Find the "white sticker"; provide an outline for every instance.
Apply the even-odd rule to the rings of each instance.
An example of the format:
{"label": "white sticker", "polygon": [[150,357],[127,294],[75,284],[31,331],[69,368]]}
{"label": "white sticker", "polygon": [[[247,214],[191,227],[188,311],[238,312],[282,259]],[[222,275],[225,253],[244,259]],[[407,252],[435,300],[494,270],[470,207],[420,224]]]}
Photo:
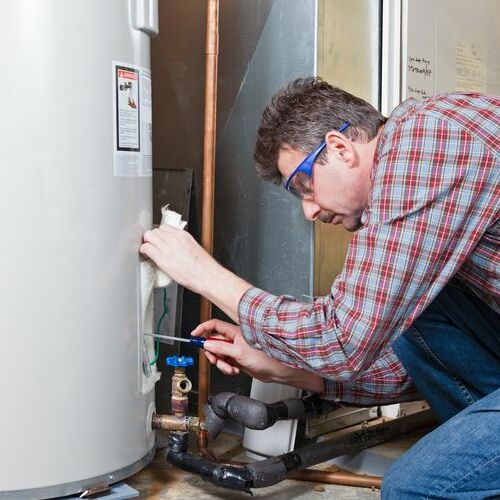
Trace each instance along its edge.
{"label": "white sticker", "polygon": [[114,135],[114,176],[152,176],[152,111],[151,88],[151,75],[149,70],[136,65],[113,61]]}
{"label": "white sticker", "polygon": [[484,56],[479,47],[473,44],[468,44],[461,42],[456,45],[456,91],[464,91],[487,92],[487,69]]}
{"label": "white sticker", "polygon": [[406,97],[411,97],[423,99],[431,97],[434,93],[434,59],[428,55],[425,56],[419,53],[415,53],[408,56],[407,67],[407,86]]}

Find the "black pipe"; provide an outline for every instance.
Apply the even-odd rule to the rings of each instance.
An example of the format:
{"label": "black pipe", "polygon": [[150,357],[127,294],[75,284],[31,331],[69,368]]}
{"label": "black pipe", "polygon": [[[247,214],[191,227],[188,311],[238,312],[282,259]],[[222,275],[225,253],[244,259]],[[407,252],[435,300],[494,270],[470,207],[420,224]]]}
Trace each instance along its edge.
{"label": "black pipe", "polygon": [[245,467],[229,466],[210,462],[187,451],[188,447],[188,432],[171,432],[168,437],[168,442],[166,452],[166,459],[172,464],[185,471],[199,474],[204,480],[225,488],[235,490],[249,492],[251,487],[253,487],[253,479],[249,471]]}
{"label": "black pipe", "polygon": [[215,464],[187,452],[187,433],[170,433],[168,440],[167,455],[167,460],[181,469],[199,474],[205,480],[229,489],[250,492],[250,488],[266,487],[278,483],[295,471],[317,464],[338,456],[355,453],[367,448],[373,446],[431,424],[434,420],[431,410],[399,418],[391,421],[369,426],[353,433],[319,443],[306,446],[288,453],[261,461],[249,464],[243,467]]}
{"label": "black pipe", "polygon": [[317,416],[339,407],[337,403],[323,400],[316,396],[311,396],[295,399],[289,399],[269,404],[247,397],[228,392],[224,392],[209,398],[205,408],[205,426],[211,438],[215,439],[221,431],[224,425],[224,420],[229,418],[240,423],[246,428],[257,430],[262,430],[271,426],[279,420],[283,420]]}

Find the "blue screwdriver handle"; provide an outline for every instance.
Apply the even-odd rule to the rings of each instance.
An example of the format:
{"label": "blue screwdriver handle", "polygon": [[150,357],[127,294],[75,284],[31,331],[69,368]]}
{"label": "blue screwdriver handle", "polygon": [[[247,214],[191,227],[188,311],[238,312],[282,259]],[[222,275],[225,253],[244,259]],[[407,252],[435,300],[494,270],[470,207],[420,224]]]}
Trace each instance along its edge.
{"label": "blue screwdriver handle", "polygon": [[190,344],[196,346],[194,347],[202,348],[204,347],[204,343],[208,340],[214,340],[221,341],[229,343],[232,343],[232,341],[224,339],[212,337],[198,337],[192,336],[190,339]]}
{"label": "blue screwdriver handle", "polygon": [[204,342],[205,344],[206,338],[204,337],[191,337],[190,340],[190,344],[196,346],[194,347],[203,348],[204,346]]}

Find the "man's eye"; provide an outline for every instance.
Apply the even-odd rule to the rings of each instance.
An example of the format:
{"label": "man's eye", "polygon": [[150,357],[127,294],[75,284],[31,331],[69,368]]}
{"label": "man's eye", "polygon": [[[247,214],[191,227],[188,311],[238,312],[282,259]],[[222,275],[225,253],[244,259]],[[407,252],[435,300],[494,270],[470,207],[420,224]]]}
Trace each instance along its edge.
{"label": "man's eye", "polygon": [[298,189],[301,193],[302,194],[309,194],[311,191],[310,181],[305,181],[303,182],[302,182],[298,185]]}

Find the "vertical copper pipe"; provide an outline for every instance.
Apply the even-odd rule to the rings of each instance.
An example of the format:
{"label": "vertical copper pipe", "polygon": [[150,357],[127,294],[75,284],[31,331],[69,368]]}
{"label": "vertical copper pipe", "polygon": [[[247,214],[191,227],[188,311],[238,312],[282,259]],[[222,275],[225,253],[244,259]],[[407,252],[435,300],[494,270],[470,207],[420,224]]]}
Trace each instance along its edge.
{"label": "vertical copper pipe", "polygon": [[[206,47],[205,86],[204,144],[203,159],[202,216],[202,245],[207,252],[213,254],[214,199],[215,173],[216,123],[217,93],[218,38],[219,0],[207,0]],[[198,387],[199,391],[198,402],[198,415],[200,420],[204,420],[204,406],[208,397],[210,381],[210,366],[202,350],[199,351],[199,374]],[[200,307],[200,321],[203,322],[211,319],[211,303],[202,296]]]}

